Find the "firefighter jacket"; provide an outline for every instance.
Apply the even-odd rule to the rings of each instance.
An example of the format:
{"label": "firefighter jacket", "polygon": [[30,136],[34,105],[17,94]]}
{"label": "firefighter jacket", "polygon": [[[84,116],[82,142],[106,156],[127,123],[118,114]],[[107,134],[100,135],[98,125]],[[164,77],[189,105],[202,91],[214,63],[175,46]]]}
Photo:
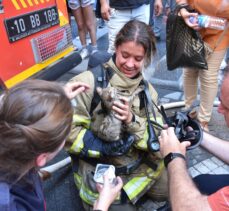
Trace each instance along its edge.
{"label": "firefighter jacket", "polygon": [[[135,117],[135,121],[125,126],[127,131],[135,136],[135,141],[130,150],[125,155],[114,157],[116,156],[101,156],[101,153],[98,151],[99,147],[94,143],[90,143],[88,148],[87,138],[88,130],[96,130],[99,126],[98,120],[102,120],[100,112],[95,112],[102,109],[101,108],[100,102],[95,109],[91,117],[90,114],[90,109],[92,100],[94,96],[94,77],[91,71],[86,71],[72,78],[72,81],[82,81],[90,85],[90,90],[84,93],[77,95],[76,99],[76,103],[73,120],[72,130],[66,146],[70,155],[76,155],[80,158],[75,162],[73,158],[73,169],[75,182],[79,190],[80,196],[84,202],[93,205],[98,195],[93,177],[93,173],[95,169],[95,163],[105,163],[114,165],[116,167],[130,165],[137,161],[142,154],[144,154],[145,158],[156,163],[156,169],[150,165],[143,162],[134,170],[121,175],[124,184],[123,189],[131,202],[134,204],[140,197],[148,191],[160,176],[163,169],[164,169],[164,165],[160,156],[159,153],[151,154],[147,152],[147,142],[148,138],[147,123],[144,108],[140,108],[141,101],[139,95],[134,98],[132,104],[131,109]],[[117,88],[123,92],[127,96],[132,94],[140,84],[143,78],[141,74],[136,78],[132,79],[128,78],[118,70],[118,69],[111,58],[108,63],[104,64],[107,67],[114,73],[109,80],[108,86],[112,86]],[[153,100],[157,103],[157,94],[153,87],[149,84],[149,90]],[[81,154],[87,144],[87,158],[85,158],[85,153]],[[157,121],[161,123],[159,114],[157,114]],[[88,157],[91,157],[92,163],[88,162]],[[113,203],[120,203],[119,198]]]}

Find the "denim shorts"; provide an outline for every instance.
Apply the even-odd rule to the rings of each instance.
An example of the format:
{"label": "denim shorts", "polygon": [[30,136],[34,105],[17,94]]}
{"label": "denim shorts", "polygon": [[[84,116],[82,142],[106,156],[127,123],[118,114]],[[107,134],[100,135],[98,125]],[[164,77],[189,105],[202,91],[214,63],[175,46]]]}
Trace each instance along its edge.
{"label": "denim shorts", "polygon": [[68,0],[68,4],[71,9],[74,10],[78,9],[80,7],[86,7],[90,5],[94,4],[95,0]]}

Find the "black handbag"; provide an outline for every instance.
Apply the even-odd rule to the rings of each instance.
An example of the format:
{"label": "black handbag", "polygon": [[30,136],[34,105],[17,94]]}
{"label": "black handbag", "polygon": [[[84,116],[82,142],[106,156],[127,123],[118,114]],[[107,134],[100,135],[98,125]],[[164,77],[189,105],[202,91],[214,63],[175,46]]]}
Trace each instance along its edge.
{"label": "black handbag", "polygon": [[195,30],[186,25],[186,24],[182,17],[178,15],[181,8],[186,8],[189,12],[194,12],[187,6],[178,5],[168,16],[166,27],[166,46],[167,62],[167,66],[168,70],[173,70],[179,67],[191,67],[203,69],[209,69],[205,58],[205,48],[204,43],[198,31]]}

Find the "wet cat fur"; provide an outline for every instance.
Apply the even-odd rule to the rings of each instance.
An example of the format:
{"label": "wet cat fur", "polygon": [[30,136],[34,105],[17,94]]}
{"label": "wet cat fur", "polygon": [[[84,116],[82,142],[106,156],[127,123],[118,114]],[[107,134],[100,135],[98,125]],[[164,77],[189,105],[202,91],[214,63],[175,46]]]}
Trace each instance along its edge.
{"label": "wet cat fur", "polygon": [[[97,131],[97,136],[102,139],[106,141],[113,141],[121,139],[123,135],[123,125],[122,121],[116,118],[115,115],[115,111],[112,110],[112,106],[114,101],[118,101],[121,102],[120,98],[123,94],[115,88],[113,87],[109,87],[103,88],[97,87],[96,89],[101,99],[102,105],[102,112],[106,114],[99,128],[99,131]],[[138,87],[132,95],[132,96],[128,97],[130,106],[135,96],[143,90],[143,87]]]}

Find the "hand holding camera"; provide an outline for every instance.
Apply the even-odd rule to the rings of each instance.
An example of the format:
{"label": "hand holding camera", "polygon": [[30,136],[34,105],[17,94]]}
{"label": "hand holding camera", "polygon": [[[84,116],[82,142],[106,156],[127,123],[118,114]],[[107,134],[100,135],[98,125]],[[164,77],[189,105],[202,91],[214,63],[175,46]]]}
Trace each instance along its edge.
{"label": "hand holding camera", "polygon": [[108,210],[109,207],[112,203],[118,196],[123,185],[123,183],[120,177],[116,177],[115,174],[115,167],[112,165],[101,164],[97,164],[95,172],[94,177],[95,182],[97,182],[96,186],[99,193],[99,196],[94,205],[93,209],[96,210]]}

